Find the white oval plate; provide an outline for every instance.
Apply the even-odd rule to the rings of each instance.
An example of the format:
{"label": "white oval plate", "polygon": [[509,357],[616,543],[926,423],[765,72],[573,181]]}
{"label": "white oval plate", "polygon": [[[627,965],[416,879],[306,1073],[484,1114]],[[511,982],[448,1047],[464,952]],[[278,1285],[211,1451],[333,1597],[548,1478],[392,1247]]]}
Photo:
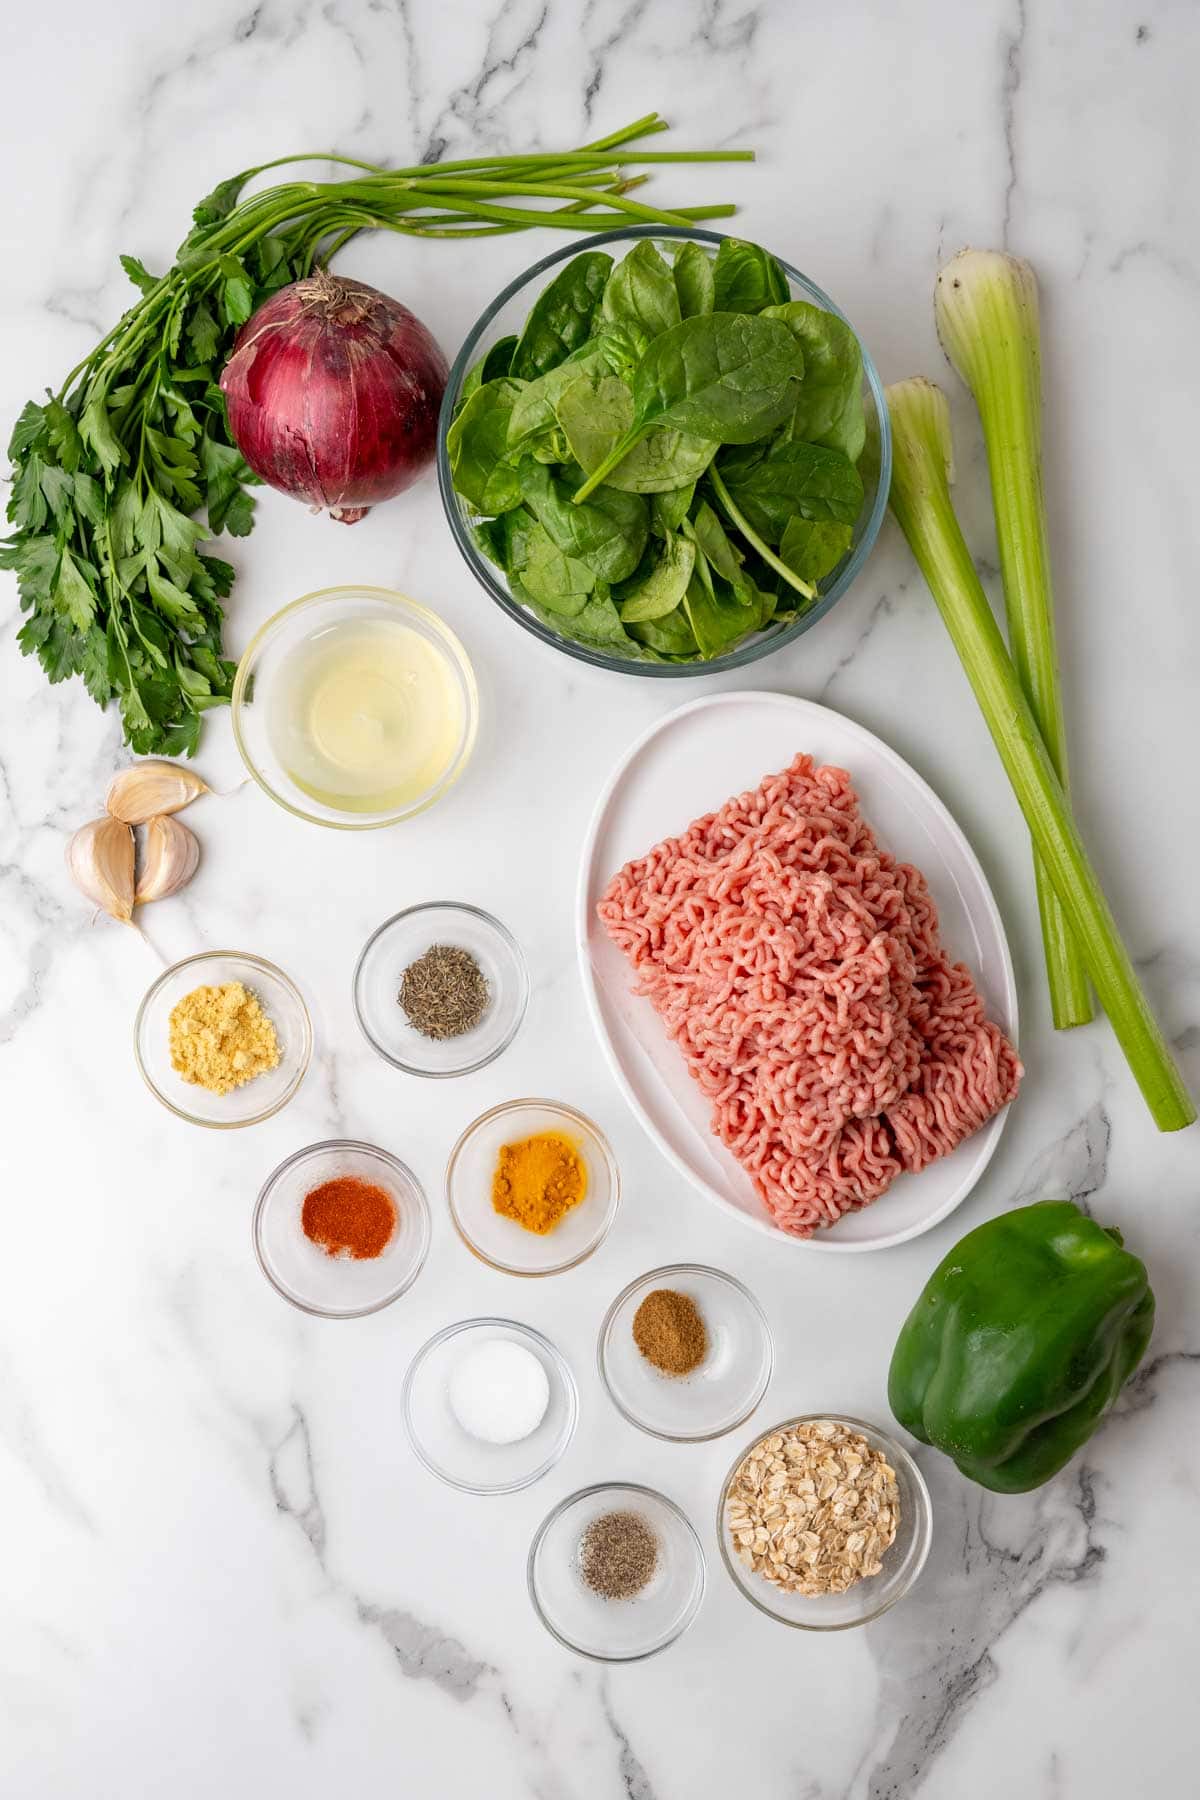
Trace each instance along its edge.
{"label": "white oval plate", "polygon": [[991,1018],[1015,1043],[1018,1005],[1011,958],[997,905],[974,853],[947,809],[915,771],[881,740],[837,712],[801,698],[765,692],[718,694],[686,704],[642,734],[621,761],[599,799],[585,844],[577,900],[577,942],[585,994],[603,1050],[619,1085],[642,1125],[675,1168],[721,1208],[754,1229],[808,1250],[856,1253],[903,1243],[943,1221],[976,1185],[997,1147],[1007,1108],[953,1151],[918,1174],[903,1174],[879,1200],[805,1241],[778,1230],[746,1174],[710,1130],[710,1109],[648,1001],[634,996],[633,970],[596,920],[595,906],[614,874],[665,837],[682,833],[692,821],[786,766],[799,751],[848,770],[866,818],[883,848],[922,870],[937,906],[942,938],[950,955],[968,964]]}

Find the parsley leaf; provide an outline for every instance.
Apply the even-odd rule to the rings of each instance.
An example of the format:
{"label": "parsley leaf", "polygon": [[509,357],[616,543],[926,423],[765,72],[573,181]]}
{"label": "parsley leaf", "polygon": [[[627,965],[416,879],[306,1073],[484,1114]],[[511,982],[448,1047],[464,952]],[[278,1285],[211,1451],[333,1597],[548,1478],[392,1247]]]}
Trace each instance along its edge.
{"label": "parsley leaf", "polygon": [[150,274],[138,258],[122,253],[119,258],[122,269],[143,295],[149,294],[156,286],[159,278]]}

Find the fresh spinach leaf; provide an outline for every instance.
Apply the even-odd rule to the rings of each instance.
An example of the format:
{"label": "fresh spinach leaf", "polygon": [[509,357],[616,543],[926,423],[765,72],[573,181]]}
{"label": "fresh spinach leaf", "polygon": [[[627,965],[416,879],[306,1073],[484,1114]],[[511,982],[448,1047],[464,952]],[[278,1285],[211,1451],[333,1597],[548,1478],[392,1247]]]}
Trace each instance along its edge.
{"label": "fresh spinach leaf", "polygon": [[484,383],[502,378],[509,374],[514,350],[518,341],[515,335],[502,338],[478,359],[464,378],[459,398],[459,407]]}
{"label": "fresh spinach leaf", "polygon": [[605,288],[601,309],[603,318],[611,323],[629,323],[639,328],[650,340],[679,322],[681,317],[680,303],[671,270],[650,239],[641,239],[613,271]]}
{"label": "fresh spinach leaf", "polygon": [[683,605],[702,659],[708,661],[732,648],[754,625],[748,623],[746,608],[734,598],[725,584],[715,584],[712,589],[694,572],[684,598]]}
{"label": "fresh spinach leaf", "polygon": [[519,581],[513,584],[513,593],[558,637],[627,660],[658,660],[654,652],[638,644],[626,631],[605,585],[601,583],[578,612],[572,615],[557,612],[538,603]]}
{"label": "fresh spinach leaf", "polygon": [[768,309],[764,316],[778,319],[792,331],[804,354],[805,377],[796,395],[795,410],[784,432],[790,438],[837,448],[857,464],[865,442],[865,418],[862,395],[863,379],[862,352],[855,334],[842,319],[806,302],[794,301]]}
{"label": "fresh spinach leaf", "polygon": [[727,444],[749,444],[780,426],[794,407],[793,385],[803,372],[803,356],[785,325],[740,314],[716,313],[683,320],[654,339],[633,374],[634,424],[579,491],[583,500],[651,429],[664,426]]}
{"label": "fresh spinach leaf", "polygon": [[523,384],[508,377],[482,385],[470,396],[452,424],[447,435],[447,451],[455,490],[482,514],[503,513],[521,502],[521,490],[514,465],[507,459],[509,425],[516,400],[522,392]]}
{"label": "fresh spinach leaf", "polygon": [[688,586],[695,565],[696,546],[689,538],[678,534],[672,534],[666,539],[660,558],[649,573],[634,590],[622,598],[619,609],[622,624],[641,623],[662,618],[677,608]]}
{"label": "fresh spinach leaf", "polygon": [[611,371],[598,340],[591,340],[576,353],[538,379],[526,384],[514,406],[509,428],[508,447],[510,452],[530,450],[538,440],[548,440],[558,428],[557,406],[563,392],[585,372],[599,376]]}
{"label": "fresh spinach leaf", "polygon": [[715,308],[715,279],[713,262],[701,246],[694,242],[685,242],[676,253],[673,270],[681,318],[688,318],[712,313]]}
{"label": "fresh spinach leaf", "polygon": [[[629,384],[613,374],[597,378],[582,372],[562,393],[555,410],[574,458],[588,475],[603,463],[614,445],[631,430],[634,402]],[[649,493],[669,490],[694,481],[710,463],[719,446],[714,441],[696,438],[669,428],[660,428],[642,437],[607,476],[607,485],[632,492]]]}
{"label": "fresh spinach leaf", "polygon": [[650,336],[641,326],[632,321],[603,322],[591,338],[588,349],[603,361],[609,372],[629,378],[650,343]]}
{"label": "fresh spinach leaf", "polygon": [[484,556],[502,569],[506,568],[508,554],[505,533],[505,519],[513,517],[511,512],[499,518],[484,518],[471,527],[473,538]]}
{"label": "fresh spinach leaf", "polygon": [[691,518],[685,521],[682,528],[692,539],[702,553],[709,568],[729,584],[734,597],[741,604],[750,604],[753,597],[752,584],[744,575],[741,554],[730,539],[717,515],[707,501],[702,501]]}
{"label": "fresh spinach leaf", "polygon": [[805,518],[797,513],[788,520],[780,539],[779,552],[782,559],[803,579],[811,583],[819,582],[838,565],[851,546],[853,533],[851,525],[838,520]]}
{"label": "fresh spinach leaf", "polygon": [[714,271],[715,293],[713,311],[753,314],[788,301],[790,292],[786,276],[777,261],[758,245],[729,237],[722,240],[717,253]]}
{"label": "fresh spinach leaf", "polygon": [[768,544],[778,545],[789,519],[796,513],[809,520],[831,520],[853,526],[863,503],[863,483],[854,465],[842,452],[802,442],[784,442],[772,445],[766,454],[750,459],[735,453],[719,458],[720,473],[739,510]]}
{"label": "fresh spinach leaf", "polygon": [[682,603],[671,613],[657,620],[630,623],[627,628],[630,638],[663,656],[679,661],[694,660],[699,654],[699,648],[685,608]]}
{"label": "fresh spinach leaf", "polygon": [[683,521],[687,517],[693,503],[696,485],[694,481],[682,486],[654,494],[651,500],[651,530],[658,535],[664,537],[669,533],[678,530]]}
{"label": "fresh spinach leaf", "polygon": [[601,251],[588,251],[572,259],[539,296],[528,317],[512,356],[509,374],[518,379],[533,380],[560,364],[568,355],[587,341],[613,265],[611,257]]}
{"label": "fresh spinach leaf", "polygon": [[571,481],[555,477],[547,467],[526,456],[518,465],[518,477],[523,498],[558,548],[586,565],[597,576],[610,583],[619,581],[636,570],[648,536],[647,504],[637,495],[606,487],[599,488],[585,504],[573,502]]}
{"label": "fresh spinach leaf", "polygon": [[511,365],[518,341],[516,335],[508,335],[498,340],[488,351],[482,360],[482,381],[487,382],[511,375]]}
{"label": "fresh spinach leaf", "polygon": [[803,359],[786,327],[778,323],[736,314],[718,313],[685,320],[652,342],[634,375],[635,416],[642,430],[661,423],[726,444],[748,444],[775,428],[792,411],[794,382],[803,374]]}
{"label": "fresh spinach leaf", "polygon": [[523,509],[507,516],[511,522],[506,528],[507,571],[510,577],[515,575],[534,603],[554,613],[572,616],[581,614],[597,585],[596,577],[586,565],[561,551],[537,520]]}

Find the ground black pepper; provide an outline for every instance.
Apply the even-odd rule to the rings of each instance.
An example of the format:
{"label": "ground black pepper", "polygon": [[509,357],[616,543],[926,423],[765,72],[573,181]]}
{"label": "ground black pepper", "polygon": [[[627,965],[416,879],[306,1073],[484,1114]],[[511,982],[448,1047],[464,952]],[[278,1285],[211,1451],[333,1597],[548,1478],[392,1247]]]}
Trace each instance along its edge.
{"label": "ground black pepper", "polygon": [[399,1003],[415,1029],[428,1038],[442,1040],[460,1036],[477,1026],[487,1009],[490,999],[488,982],[474,957],[463,947],[438,944],[433,946],[403,971],[398,999]]}
{"label": "ground black pepper", "polygon": [[592,1591],[607,1599],[629,1599],[642,1590],[653,1576],[658,1561],[658,1539],[652,1527],[641,1514],[630,1511],[614,1511],[594,1518],[584,1532],[580,1547],[580,1567],[584,1581]]}

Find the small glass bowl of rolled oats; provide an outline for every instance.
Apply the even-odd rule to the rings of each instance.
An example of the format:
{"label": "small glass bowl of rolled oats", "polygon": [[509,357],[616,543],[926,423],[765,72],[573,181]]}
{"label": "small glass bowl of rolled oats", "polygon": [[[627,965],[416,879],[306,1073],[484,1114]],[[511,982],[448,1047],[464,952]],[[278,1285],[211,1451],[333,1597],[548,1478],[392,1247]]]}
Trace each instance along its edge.
{"label": "small glass bowl of rolled oats", "polygon": [[931,1543],[932,1509],[926,1483],[911,1456],[894,1438],[862,1420],[830,1414],[798,1416],[768,1429],[740,1452],[722,1488],[716,1530],[725,1566],[745,1597],[773,1619],[803,1630],[840,1630],[865,1623],[881,1615],[910,1589],[924,1565]]}

